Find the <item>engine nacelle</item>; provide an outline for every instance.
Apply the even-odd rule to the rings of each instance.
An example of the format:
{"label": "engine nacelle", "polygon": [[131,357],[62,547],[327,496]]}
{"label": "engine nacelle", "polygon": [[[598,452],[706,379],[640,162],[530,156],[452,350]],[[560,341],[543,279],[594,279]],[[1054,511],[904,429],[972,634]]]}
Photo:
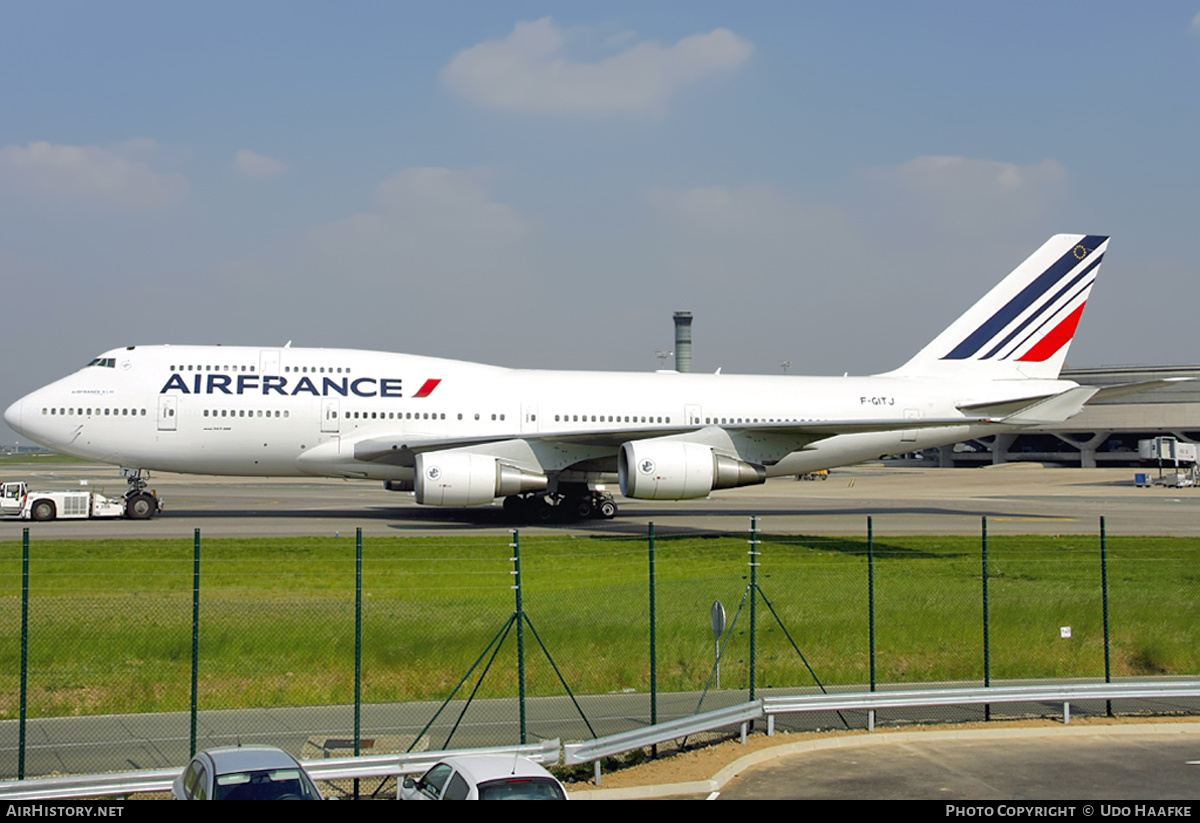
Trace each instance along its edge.
{"label": "engine nacelle", "polygon": [[491,456],[459,451],[440,451],[417,454],[414,483],[416,503],[439,506],[465,506],[489,504],[497,497],[547,489],[548,479],[544,474],[526,471]]}
{"label": "engine nacelle", "polygon": [[639,499],[689,499],[706,497],[712,490],[760,484],[766,481],[766,472],[764,467],[717,453],[710,446],[680,441],[656,439],[623,443],[618,458],[619,485],[624,496]]}

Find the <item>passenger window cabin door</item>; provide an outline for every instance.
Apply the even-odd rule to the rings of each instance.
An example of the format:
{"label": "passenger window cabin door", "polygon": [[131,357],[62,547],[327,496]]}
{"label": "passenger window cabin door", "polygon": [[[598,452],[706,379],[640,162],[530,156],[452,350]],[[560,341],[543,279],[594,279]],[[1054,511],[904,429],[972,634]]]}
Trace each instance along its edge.
{"label": "passenger window cabin door", "polygon": [[538,406],[536,402],[522,402],[522,410],[521,433],[535,433],[539,431],[539,427],[537,419],[538,410]]}
{"label": "passenger window cabin door", "polygon": [[178,397],[167,395],[160,395],[158,403],[157,425],[158,431],[176,431],[177,425]]}
{"label": "passenger window cabin door", "polygon": [[280,373],[280,352],[277,350],[260,350],[260,374],[264,376],[278,376]]}
{"label": "passenger window cabin door", "polygon": [[340,429],[340,401],[335,398],[326,398],[322,405],[321,428],[321,433],[337,433]]}

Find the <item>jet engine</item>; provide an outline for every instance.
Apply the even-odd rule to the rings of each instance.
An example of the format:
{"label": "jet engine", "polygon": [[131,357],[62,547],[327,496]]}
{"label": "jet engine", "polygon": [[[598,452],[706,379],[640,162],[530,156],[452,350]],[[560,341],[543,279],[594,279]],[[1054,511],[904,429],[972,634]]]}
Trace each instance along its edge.
{"label": "jet engine", "polygon": [[548,479],[544,474],[527,471],[491,456],[459,451],[437,451],[417,455],[414,482],[416,503],[439,506],[465,506],[489,504],[494,498],[547,489]]}
{"label": "jet engine", "polygon": [[621,447],[618,459],[619,482],[623,496],[639,499],[689,499],[706,497],[712,490],[760,484],[766,481],[765,467],[722,454],[705,445],[673,440],[653,439],[626,442]]}

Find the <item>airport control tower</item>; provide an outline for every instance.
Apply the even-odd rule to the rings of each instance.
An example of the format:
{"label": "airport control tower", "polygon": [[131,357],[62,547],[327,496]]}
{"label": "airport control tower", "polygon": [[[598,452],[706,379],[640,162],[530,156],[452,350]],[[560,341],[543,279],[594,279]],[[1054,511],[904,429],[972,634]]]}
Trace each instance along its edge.
{"label": "airport control tower", "polygon": [[692,340],[691,329],[693,317],[692,313],[687,311],[676,311],[673,316],[675,328],[675,353],[676,371],[683,373],[691,373],[691,354]]}

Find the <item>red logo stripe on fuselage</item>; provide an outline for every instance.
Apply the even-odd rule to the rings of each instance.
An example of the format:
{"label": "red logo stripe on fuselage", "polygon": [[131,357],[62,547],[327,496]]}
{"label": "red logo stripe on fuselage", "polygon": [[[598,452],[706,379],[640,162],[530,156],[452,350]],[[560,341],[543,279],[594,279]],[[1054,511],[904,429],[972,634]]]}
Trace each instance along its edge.
{"label": "red logo stripe on fuselage", "polygon": [[421,398],[429,396],[440,383],[441,379],[428,379],[416,393],[413,398]]}

